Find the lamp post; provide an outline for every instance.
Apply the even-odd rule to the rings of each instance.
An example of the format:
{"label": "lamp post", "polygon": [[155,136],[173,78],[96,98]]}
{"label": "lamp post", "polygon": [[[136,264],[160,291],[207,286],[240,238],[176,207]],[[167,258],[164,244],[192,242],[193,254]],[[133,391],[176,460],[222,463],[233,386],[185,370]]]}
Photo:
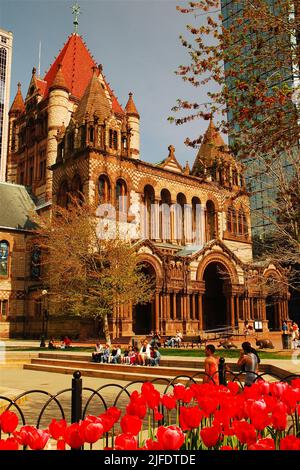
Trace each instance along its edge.
{"label": "lamp post", "polygon": [[47,327],[48,313],[46,307],[46,301],[48,292],[45,288],[41,293],[42,295],[42,331],[40,347],[44,347],[46,346],[45,342],[45,338],[47,335]]}

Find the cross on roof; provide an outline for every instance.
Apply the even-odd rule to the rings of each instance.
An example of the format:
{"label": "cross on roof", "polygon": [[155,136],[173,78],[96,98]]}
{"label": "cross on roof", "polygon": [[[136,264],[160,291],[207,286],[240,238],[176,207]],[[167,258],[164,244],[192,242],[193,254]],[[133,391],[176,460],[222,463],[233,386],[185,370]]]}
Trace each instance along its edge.
{"label": "cross on roof", "polygon": [[74,22],[73,20],[74,28],[74,33],[77,33],[78,31],[78,19],[80,12],[80,7],[77,1],[76,0],[76,5],[75,3],[72,7],[72,13],[74,16]]}

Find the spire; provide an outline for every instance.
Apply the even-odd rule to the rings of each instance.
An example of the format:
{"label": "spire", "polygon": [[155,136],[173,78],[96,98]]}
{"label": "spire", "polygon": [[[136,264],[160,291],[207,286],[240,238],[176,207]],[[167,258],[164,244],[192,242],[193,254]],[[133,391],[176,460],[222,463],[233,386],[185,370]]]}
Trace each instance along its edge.
{"label": "spire", "polygon": [[80,123],[84,121],[86,115],[92,116],[96,116],[103,122],[106,118],[110,116],[112,111],[111,106],[104,89],[98,77],[97,72],[97,68],[95,65],[93,68],[93,74],[91,79],[85,91],[83,96],[78,105],[78,107],[74,114],[74,119]]}
{"label": "spire", "polygon": [[62,64],[60,63],[57,68],[57,72],[51,85],[49,88],[49,91],[56,89],[62,89],[68,92],[69,92],[69,89],[66,83],[62,70]]}
{"label": "spire", "polygon": [[14,114],[22,113],[25,109],[25,106],[21,90],[21,83],[19,82],[17,86],[18,86],[18,89],[15,97],[9,112],[9,115]]}
{"label": "spire", "polygon": [[194,163],[192,171],[192,174],[197,175],[198,169],[203,166],[210,166],[214,160],[221,156],[221,154],[226,155],[226,145],[219,132],[216,128],[212,119],[211,119],[208,127],[205,133],[199,150]]}
{"label": "spire", "polygon": [[125,110],[128,116],[129,115],[135,116],[138,118],[140,118],[139,114],[137,110],[134,102],[132,97],[133,95],[130,91],[129,96],[129,98],[125,108]]}
{"label": "spire", "polygon": [[187,160],[185,167],[183,171],[185,175],[190,175],[190,168],[189,163]]}

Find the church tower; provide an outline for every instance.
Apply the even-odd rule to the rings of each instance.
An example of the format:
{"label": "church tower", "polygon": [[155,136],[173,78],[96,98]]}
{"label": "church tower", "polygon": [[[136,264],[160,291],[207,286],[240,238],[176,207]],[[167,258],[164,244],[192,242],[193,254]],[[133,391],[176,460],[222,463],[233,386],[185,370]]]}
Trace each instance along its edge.
{"label": "church tower", "polygon": [[129,154],[132,158],[139,159],[140,157],[140,117],[135,105],[133,98],[132,97],[133,95],[130,91],[128,101],[125,110],[127,116],[128,124],[130,131]]}

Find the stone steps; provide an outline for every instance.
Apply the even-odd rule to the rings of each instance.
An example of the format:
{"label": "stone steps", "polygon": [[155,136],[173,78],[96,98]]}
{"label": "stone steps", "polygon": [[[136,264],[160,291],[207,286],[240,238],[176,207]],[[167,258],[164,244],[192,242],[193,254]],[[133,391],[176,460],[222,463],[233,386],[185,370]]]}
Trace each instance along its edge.
{"label": "stone steps", "polygon": [[99,378],[104,378],[108,380],[114,380],[127,381],[156,379],[169,380],[178,376],[182,376],[193,377],[198,373],[203,371],[203,362],[196,360],[186,360],[170,358],[162,359],[160,367],[138,366],[132,366],[124,364],[104,364],[91,362],[91,353],[75,354],[77,353],[58,353],[52,352],[50,353],[39,353],[38,358],[31,358],[31,362],[24,365],[24,369],[35,371],[40,371],[53,373],[72,374],[77,370],[84,376]]}
{"label": "stone steps", "polygon": [[23,369],[34,371],[65,374],[73,374],[75,370],[80,370],[82,376],[105,379],[114,381],[126,381],[128,382],[138,380],[145,381],[150,380],[155,378],[158,381],[168,381],[178,375],[185,376],[179,381],[184,381],[196,374],[192,370],[188,375],[183,371],[177,374],[172,375],[168,374],[162,374],[161,368],[155,368],[155,374],[149,374],[149,368],[124,366],[123,370],[118,371],[108,367],[106,370],[98,370],[85,368],[85,365],[79,369],[71,366],[40,364],[25,364]]}

